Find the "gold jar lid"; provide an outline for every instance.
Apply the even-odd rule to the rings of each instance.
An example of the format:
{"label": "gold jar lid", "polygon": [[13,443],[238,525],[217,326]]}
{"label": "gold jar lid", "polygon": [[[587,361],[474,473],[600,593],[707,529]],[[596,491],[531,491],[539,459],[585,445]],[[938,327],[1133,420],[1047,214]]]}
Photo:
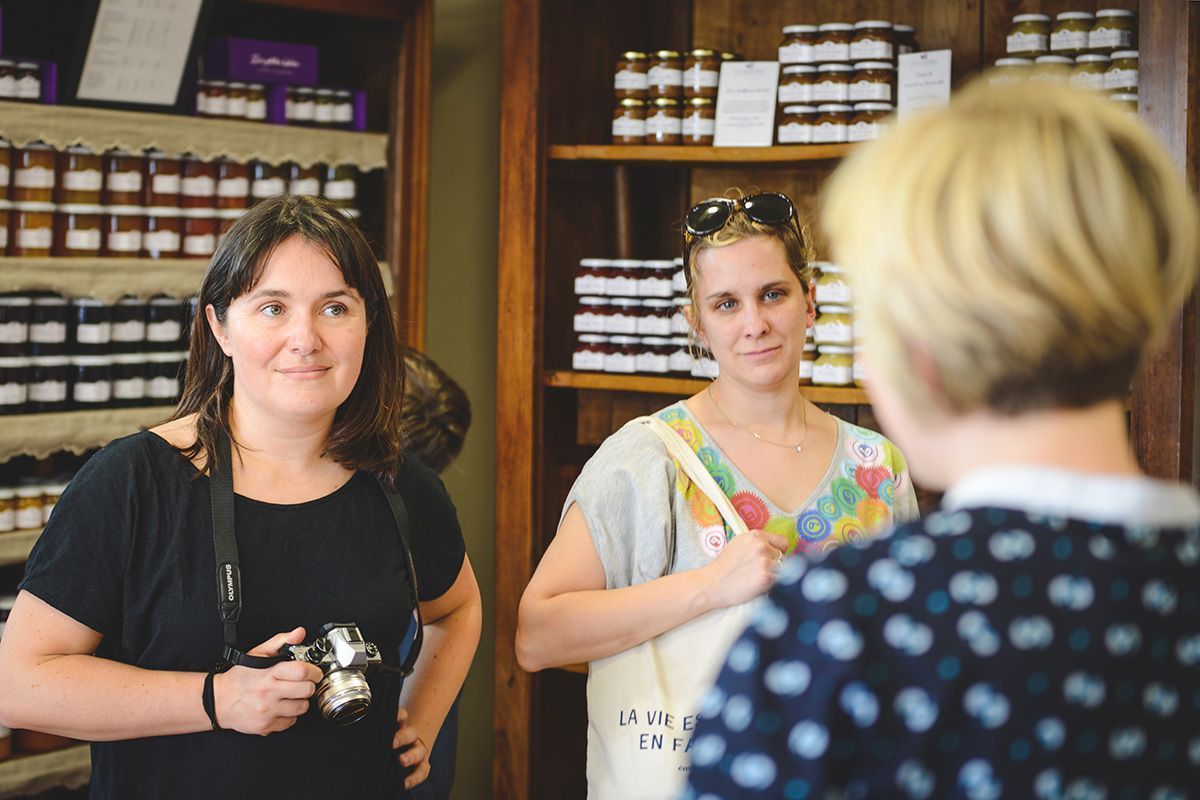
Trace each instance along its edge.
{"label": "gold jar lid", "polygon": [[689,55],[696,57],[713,57],[717,56],[717,52],[711,49],[697,48],[689,51]]}
{"label": "gold jar lid", "polygon": [[677,59],[682,57],[682,52],[668,49],[663,49],[661,50],[655,51],[654,55],[658,58],[663,59]]}
{"label": "gold jar lid", "polygon": [[629,108],[641,108],[646,105],[646,101],[636,98],[623,98],[618,103],[618,107]]}
{"label": "gold jar lid", "polygon": [[651,104],[660,108],[677,108],[681,105],[678,99],[666,97],[661,97],[653,100]]}
{"label": "gold jar lid", "polygon": [[713,98],[701,97],[694,97],[686,100],[685,104],[695,108],[710,106],[715,105],[715,101]]}
{"label": "gold jar lid", "polygon": [[621,53],[622,60],[643,60],[649,57],[645,52],[629,50]]}

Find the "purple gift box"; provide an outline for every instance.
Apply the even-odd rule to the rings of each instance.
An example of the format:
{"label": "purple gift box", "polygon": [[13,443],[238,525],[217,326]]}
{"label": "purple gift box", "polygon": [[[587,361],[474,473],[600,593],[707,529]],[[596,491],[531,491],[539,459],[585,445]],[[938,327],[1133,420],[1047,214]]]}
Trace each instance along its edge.
{"label": "purple gift box", "polygon": [[220,79],[254,82],[315,86],[318,79],[318,50],[316,46],[233,37],[220,37],[211,42],[205,51],[204,72],[206,77]]}

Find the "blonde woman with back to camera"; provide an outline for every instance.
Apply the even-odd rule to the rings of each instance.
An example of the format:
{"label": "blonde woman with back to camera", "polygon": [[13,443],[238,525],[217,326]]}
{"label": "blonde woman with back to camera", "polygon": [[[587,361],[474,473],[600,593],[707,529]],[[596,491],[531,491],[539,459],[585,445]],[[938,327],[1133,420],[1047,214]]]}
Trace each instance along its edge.
{"label": "blonde woman with back to camera", "polygon": [[[814,309],[804,238],[792,203],[785,195],[763,192],[742,198],[705,200],[687,213],[684,256],[695,335],[719,363],[720,376],[700,393],[656,412],[658,434],[637,420],[609,437],[586,465],[567,498],[557,532],[522,598],[516,646],[519,662],[528,670],[589,661],[588,797],[593,800],[671,797],[679,790],[691,741],[696,700],[713,678],[724,649],[745,623],[738,613],[773,584],[784,552],[823,552],[842,543],[876,536],[897,519],[916,516],[915,496],[901,453],[880,435],[836,419],[805,400],[798,387],[799,362]],[[668,450],[683,441],[686,461],[695,457],[733,507],[725,517]]]}
{"label": "blonde woman with back to camera", "polygon": [[[918,482],[947,490],[941,510],[853,553],[840,549],[818,567],[798,558],[786,565],[761,614],[733,649],[716,687],[702,703],[687,797],[909,797],[1024,798],[1183,797],[1200,785],[1200,501],[1192,489],[1143,476],[1128,441],[1123,403],[1140,362],[1193,288],[1197,275],[1197,207],[1154,137],[1137,120],[1101,96],[1057,85],[993,87],[976,82],[945,109],[915,117],[853,155],[834,178],[826,213],[835,256],[845,266],[855,291],[871,377],[868,390],[885,430],[906,450]],[[864,587],[856,591],[816,594],[814,586]],[[741,649],[756,656],[748,670]]]}

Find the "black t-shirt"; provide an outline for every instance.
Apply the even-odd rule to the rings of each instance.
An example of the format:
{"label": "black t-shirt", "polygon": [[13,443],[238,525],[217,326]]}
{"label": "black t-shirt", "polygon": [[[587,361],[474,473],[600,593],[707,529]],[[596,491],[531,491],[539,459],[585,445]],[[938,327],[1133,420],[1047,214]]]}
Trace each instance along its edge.
{"label": "black t-shirt", "polygon": [[[223,631],[218,614],[209,481],[161,437],[147,431],[117,440],[90,459],[68,486],[31,555],[20,587],[104,636],[96,655],[143,668],[207,672],[222,653]],[[310,640],[326,622],[356,622],[367,640],[378,644],[385,662],[395,667],[412,612],[402,549],[385,495],[370,475],[359,472],[331,495],[296,505],[271,504],[237,496],[234,511],[244,598],[239,633],[244,650],[301,624]],[[264,737],[221,731],[92,744],[92,798],[172,797],[404,797],[403,776],[391,747],[401,682],[391,674],[375,671],[369,678],[374,702],[366,719],[344,728],[322,719],[315,707],[291,729]],[[421,600],[435,599],[450,588],[462,565],[465,548],[454,507],[438,477],[414,458],[406,458],[396,484],[410,515],[410,539]]]}

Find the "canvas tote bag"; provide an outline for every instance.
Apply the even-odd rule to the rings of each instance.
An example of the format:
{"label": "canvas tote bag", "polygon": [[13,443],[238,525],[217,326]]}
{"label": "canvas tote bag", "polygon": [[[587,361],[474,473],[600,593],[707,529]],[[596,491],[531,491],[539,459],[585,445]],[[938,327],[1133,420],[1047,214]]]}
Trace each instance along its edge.
{"label": "canvas tote bag", "polygon": [[[748,623],[751,602],[736,606],[714,610],[626,651],[590,663],[587,687],[588,707],[588,742],[587,775],[589,800],[658,800],[677,797],[685,781],[699,700],[717,676],[729,648]],[[634,419],[626,425],[646,425],[664,442],[668,452],[690,479],[714,504],[735,536],[748,533],[746,525],[695,453],[661,418],[647,416]],[[675,541],[668,543],[668,558],[674,561]]]}

